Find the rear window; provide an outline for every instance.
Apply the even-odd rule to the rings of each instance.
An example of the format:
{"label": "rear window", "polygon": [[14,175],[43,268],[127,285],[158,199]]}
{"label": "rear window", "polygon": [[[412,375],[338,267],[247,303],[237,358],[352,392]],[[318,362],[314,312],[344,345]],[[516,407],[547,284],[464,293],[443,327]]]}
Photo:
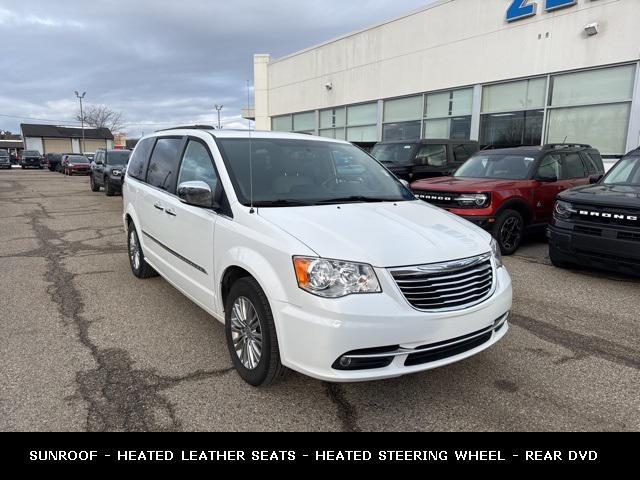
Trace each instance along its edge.
{"label": "rear window", "polygon": [[40,153],[37,151],[26,150],[23,152],[23,156],[40,156]]}
{"label": "rear window", "polygon": [[[587,166],[590,174],[594,174],[598,173],[601,174],[605,171],[603,162],[602,158],[600,154],[597,150],[591,149],[583,152],[585,157],[587,161]],[[595,171],[591,170],[595,169]]]}
{"label": "rear window", "polygon": [[412,153],[415,146],[415,143],[395,143],[393,144],[379,144],[374,147],[371,154],[377,161],[384,163],[406,163],[410,162]]}
{"label": "rear window", "polygon": [[107,164],[112,165],[126,165],[129,159],[131,152],[127,151],[117,151],[113,152],[107,152]]}

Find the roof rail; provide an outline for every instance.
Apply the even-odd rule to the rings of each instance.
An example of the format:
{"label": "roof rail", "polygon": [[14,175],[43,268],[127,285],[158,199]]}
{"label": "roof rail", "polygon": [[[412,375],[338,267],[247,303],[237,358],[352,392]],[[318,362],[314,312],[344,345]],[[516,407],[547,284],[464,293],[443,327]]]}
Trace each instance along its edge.
{"label": "roof rail", "polygon": [[551,143],[543,145],[543,150],[550,150],[558,148],[565,148],[569,147],[578,148],[592,148],[592,146],[588,144],[572,143]]}
{"label": "roof rail", "polygon": [[185,129],[189,129],[210,130],[215,130],[216,128],[212,126],[208,125],[189,125],[185,126],[177,126],[165,129],[156,130],[156,132],[161,132],[174,130]]}

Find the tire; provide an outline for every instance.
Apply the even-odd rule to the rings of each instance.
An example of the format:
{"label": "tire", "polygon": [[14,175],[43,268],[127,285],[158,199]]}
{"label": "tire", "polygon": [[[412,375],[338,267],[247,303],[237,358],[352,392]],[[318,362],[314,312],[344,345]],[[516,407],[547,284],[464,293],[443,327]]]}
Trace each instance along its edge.
{"label": "tire", "polygon": [[514,254],[519,247],[524,236],[525,228],[524,220],[521,214],[514,210],[507,209],[499,215],[494,226],[492,234],[497,241],[501,249],[502,254],[506,256]]}
{"label": "tire", "polygon": [[554,267],[561,269],[567,269],[573,265],[569,262],[562,260],[558,257],[556,253],[555,248],[550,245],[549,246],[549,257],[551,262]]}
{"label": "tire", "polygon": [[[225,305],[225,332],[231,360],[240,377],[252,386],[262,387],[271,385],[285,376],[289,370],[281,364],[279,348],[273,316],[267,297],[256,280],[251,277],[243,277],[236,281],[232,286]],[[255,357],[256,347],[260,348],[258,358]],[[247,352],[254,352],[253,357]],[[242,313],[242,305],[246,314]]]}
{"label": "tire", "polygon": [[104,180],[104,188],[106,196],[110,197],[115,195],[116,191],[114,187],[111,184],[107,176]]}
{"label": "tire", "polygon": [[95,182],[94,177],[91,173],[90,176],[90,187],[92,192],[97,192],[101,189],[100,188]]}
{"label": "tire", "polygon": [[136,229],[132,222],[130,221],[128,231],[128,255],[131,269],[134,276],[140,279],[145,279],[158,276],[157,272],[147,263],[140,243]]}
{"label": "tire", "polygon": [[23,164],[21,167],[22,169],[26,169],[26,168]]}

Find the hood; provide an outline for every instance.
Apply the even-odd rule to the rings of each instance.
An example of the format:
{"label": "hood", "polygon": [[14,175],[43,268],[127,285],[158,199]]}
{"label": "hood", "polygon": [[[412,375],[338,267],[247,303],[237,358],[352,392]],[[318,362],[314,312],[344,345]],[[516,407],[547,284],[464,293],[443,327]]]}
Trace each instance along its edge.
{"label": "hood", "polygon": [[436,263],[479,255],[490,251],[490,235],[466,220],[420,201],[408,201],[395,203],[364,203],[308,207],[266,208],[259,209],[259,215],[295,237],[323,258],[369,263],[376,267],[393,267]]}
{"label": "hood", "polygon": [[559,195],[559,199],[571,202],[575,202],[605,206],[620,207],[640,208],[640,185],[614,185],[596,184],[576,188],[563,192]]}
{"label": "hood", "polygon": [[448,177],[441,177],[443,178],[427,179],[418,181],[411,184],[411,190],[418,190],[468,193],[478,193],[506,189],[510,189],[518,186],[522,186],[523,182],[530,182],[526,180],[485,179],[473,178]]}

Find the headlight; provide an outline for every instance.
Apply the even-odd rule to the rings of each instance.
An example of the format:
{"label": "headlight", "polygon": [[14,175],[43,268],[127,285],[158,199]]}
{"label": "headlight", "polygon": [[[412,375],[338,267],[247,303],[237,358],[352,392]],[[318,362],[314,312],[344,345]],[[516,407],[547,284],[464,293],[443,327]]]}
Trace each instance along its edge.
{"label": "headlight", "polygon": [[554,212],[557,217],[566,219],[570,217],[574,213],[577,211],[573,207],[573,205],[567,202],[563,201],[557,201],[554,208]]}
{"label": "headlight", "polygon": [[491,244],[492,254],[495,261],[496,267],[497,268],[501,268],[503,265],[502,255],[500,247],[497,241],[493,238],[492,237]]}
{"label": "headlight", "polygon": [[76,165],[72,163],[70,163],[69,162],[68,167],[73,167]]}
{"label": "headlight", "polygon": [[464,206],[481,207],[488,206],[490,198],[489,194],[484,193],[480,194],[463,194],[457,197],[456,200],[459,204]]}
{"label": "headlight", "polygon": [[312,257],[294,257],[293,261],[298,284],[301,289],[318,296],[329,298],[340,298],[351,294],[370,293],[378,293],[382,291],[373,267],[366,264],[324,259]]}
{"label": "headlight", "polygon": [[120,176],[121,174],[121,170],[114,169],[113,171],[112,169],[112,174],[115,176]]}

